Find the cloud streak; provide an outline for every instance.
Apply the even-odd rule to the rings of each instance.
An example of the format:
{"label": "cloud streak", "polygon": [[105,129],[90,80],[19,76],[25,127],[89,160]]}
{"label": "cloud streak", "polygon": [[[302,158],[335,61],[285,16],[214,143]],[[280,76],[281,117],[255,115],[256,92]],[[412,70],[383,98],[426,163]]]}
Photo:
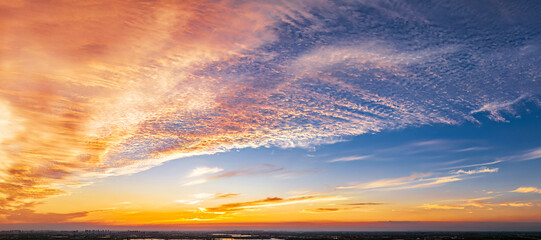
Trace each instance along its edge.
{"label": "cloud streak", "polygon": [[193,177],[197,177],[208,174],[212,174],[220,172],[222,172],[224,169],[217,167],[209,168],[211,167],[198,167],[193,170],[192,171],[187,177],[191,178]]}
{"label": "cloud streak", "polygon": [[350,189],[375,190],[399,190],[423,188],[441,185],[447,183],[461,181],[465,179],[463,176],[487,173],[494,173],[498,171],[498,168],[488,168],[484,167],[479,169],[465,170],[461,169],[453,172],[449,175],[434,176],[436,173],[415,173],[409,176],[390,179],[383,179],[355,185],[345,186],[339,186],[335,188],[339,190]]}
{"label": "cloud streak", "polygon": [[310,196],[294,198],[289,198],[285,199],[277,197],[269,197],[265,199],[254,201],[246,202],[230,203],[221,205],[217,207],[209,208],[204,209],[210,212],[233,212],[253,209],[271,207],[287,205],[295,204],[308,203],[327,201],[336,201],[347,200],[348,198],[336,195],[338,196]]}
{"label": "cloud streak", "polygon": [[330,163],[339,162],[343,162],[354,161],[366,159],[372,156],[370,155],[365,155],[361,156],[352,156],[337,158],[327,161]]}
{"label": "cloud streak", "polygon": [[269,164],[265,164],[252,167],[239,170],[231,171],[226,172],[212,176],[204,178],[200,178],[183,184],[186,186],[195,185],[226,178],[229,178],[241,176],[256,175],[274,173],[280,172],[287,173],[289,172],[283,172],[284,168],[279,167]]}
{"label": "cloud streak", "polygon": [[533,187],[520,187],[516,189],[510,192],[527,193],[541,193],[541,189]]}

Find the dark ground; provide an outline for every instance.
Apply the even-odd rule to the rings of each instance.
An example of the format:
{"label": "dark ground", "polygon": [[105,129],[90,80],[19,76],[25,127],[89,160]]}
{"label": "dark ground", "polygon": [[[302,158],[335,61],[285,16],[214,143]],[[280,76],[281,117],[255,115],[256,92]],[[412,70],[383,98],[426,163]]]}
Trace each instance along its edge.
{"label": "dark ground", "polygon": [[541,232],[278,232],[256,231],[220,232],[161,232],[139,231],[0,231],[0,239],[23,239],[27,240],[62,239],[112,239],[139,240],[143,239],[150,240],[196,239],[207,240],[258,239],[271,239],[275,240],[284,239],[290,239],[294,240],[305,239],[394,239],[414,240],[459,239],[541,239]]}

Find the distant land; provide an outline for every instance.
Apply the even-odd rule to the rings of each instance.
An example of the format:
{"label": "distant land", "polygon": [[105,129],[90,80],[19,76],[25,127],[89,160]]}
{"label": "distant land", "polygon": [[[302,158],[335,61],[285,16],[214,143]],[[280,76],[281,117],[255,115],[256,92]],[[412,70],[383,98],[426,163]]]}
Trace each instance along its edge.
{"label": "distant land", "polygon": [[0,239],[31,239],[35,240],[58,239],[103,239],[126,240],[230,240],[240,239],[247,240],[289,240],[312,239],[392,239],[415,240],[471,239],[541,239],[541,232],[406,232],[299,232],[247,231],[218,232],[205,231],[197,232],[161,231],[117,231],[95,230],[88,230],[84,231],[4,231],[0,232]]}

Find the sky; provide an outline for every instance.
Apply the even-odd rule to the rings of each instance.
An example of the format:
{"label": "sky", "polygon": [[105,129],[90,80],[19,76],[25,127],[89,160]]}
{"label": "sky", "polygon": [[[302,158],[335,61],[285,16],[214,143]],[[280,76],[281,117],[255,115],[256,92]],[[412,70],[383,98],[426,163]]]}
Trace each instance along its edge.
{"label": "sky", "polygon": [[14,0],[0,3],[0,229],[130,229],[163,230],[263,229],[276,230],[533,230],[541,228],[541,23],[539,1],[120,1],[36,1]]}

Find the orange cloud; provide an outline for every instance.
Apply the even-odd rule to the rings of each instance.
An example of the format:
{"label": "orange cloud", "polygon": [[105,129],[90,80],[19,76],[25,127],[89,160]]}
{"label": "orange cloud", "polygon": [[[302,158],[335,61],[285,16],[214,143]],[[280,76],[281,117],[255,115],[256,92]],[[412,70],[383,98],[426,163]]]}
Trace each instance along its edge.
{"label": "orange cloud", "polygon": [[355,203],[341,204],[344,205],[361,206],[371,206],[378,205],[382,205],[385,203],[369,202],[362,202],[360,203]]}
{"label": "orange cloud", "polygon": [[321,213],[336,212],[340,212],[350,210],[355,208],[321,208],[317,208],[315,209],[303,209],[302,212],[311,213]]}
{"label": "orange cloud", "polygon": [[217,199],[229,198],[238,196],[239,195],[241,194],[233,193],[218,193],[214,195],[214,198]]}
{"label": "orange cloud", "polygon": [[254,201],[223,204],[218,207],[210,208],[206,208],[206,211],[213,212],[231,212],[252,209],[278,206],[294,204],[312,202],[329,201],[333,201],[346,200],[347,198],[340,196],[309,196],[305,197],[291,198],[285,199],[277,197],[269,197],[265,199]]}
{"label": "orange cloud", "polygon": [[541,189],[540,189],[533,187],[520,187],[510,192],[527,193],[541,193]]}
{"label": "orange cloud", "polygon": [[499,202],[492,202],[484,201],[495,198],[495,196],[491,197],[485,197],[470,199],[446,200],[443,202],[454,202],[454,204],[425,204],[417,208],[431,209],[435,209],[456,210],[465,209],[469,207],[481,208],[485,208],[493,211],[493,207],[529,207],[534,206],[534,203],[530,202],[509,201]]}
{"label": "orange cloud", "polygon": [[431,210],[435,209],[450,210],[464,209],[464,207],[462,206],[445,205],[431,204],[425,204],[419,207],[421,208]]}
{"label": "orange cloud", "polygon": [[[84,185],[94,178],[142,171],[175,157],[218,151],[218,147],[237,139],[245,139],[244,129],[232,130],[238,125],[229,119],[234,113],[226,117],[219,117],[197,124],[199,115],[214,111],[222,104],[216,100],[222,97],[218,90],[229,86],[214,87],[217,80],[196,75],[192,73],[209,63],[230,58],[274,39],[274,33],[266,28],[276,20],[271,12],[263,3],[257,11],[252,3],[234,4],[223,2],[184,1],[180,2],[92,1],[80,2],[59,2],[25,1],[1,6],[0,73],[0,140],[0,198],[1,208],[15,207],[24,202],[61,194],[73,187]],[[170,131],[154,126],[163,122],[188,123],[194,128],[216,124],[222,126],[201,134],[180,129]]]}
{"label": "orange cloud", "polygon": [[360,202],[362,203],[357,203],[341,204],[339,205],[348,206],[355,206],[353,207],[343,207],[339,208],[335,207],[331,208],[323,208],[307,209],[303,209],[302,212],[311,213],[319,213],[336,212],[340,212],[355,211],[362,208],[361,206],[372,206],[383,205],[383,203],[365,202]]}
{"label": "orange cloud", "polygon": [[[61,223],[70,222],[74,220],[80,218],[85,217],[93,211],[85,211],[69,213],[38,213],[26,207],[30,207],[32,206],[27,204],[22,208],[14,210],[10,210],[4,209],[0,210],[0,224],[5,223]],[[1,216],[5,216],[5,220],[2,220]]]}

